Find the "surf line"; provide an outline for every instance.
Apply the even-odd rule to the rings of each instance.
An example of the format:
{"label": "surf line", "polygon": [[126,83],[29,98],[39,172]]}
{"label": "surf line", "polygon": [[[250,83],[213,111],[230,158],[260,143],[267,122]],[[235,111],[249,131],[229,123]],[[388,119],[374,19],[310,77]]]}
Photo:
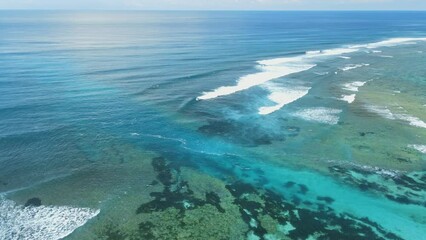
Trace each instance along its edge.
{"label": "surf line", "polygon": [[[252,87],[260,85],[272,80],[308,70],[316,66],[315,61],[322,58],[336,56],[356,52],[362,49],[373,49],[383,47],[390,47],[405,44],[414,44],[420,41],[426,41],[426,38],[393,38],[386,40],[372,43],[352,45],[346,47],[315,51],[308,51],[303,55],[279,58],[257,61],[257,66],[260,70],[260,72],[249,74],[241,77],[237,80],[235,85],[226,86],[222,86],[210,91],[204,92],[195,99],[198,100],[207,100],[214,99],[218,97],[230,95],[242,91],[246,90]],[[264,107],[259,110],[259,114],[269,114],[279,109],[285,105],[294,101],[302,97],[308,93],[305,90],[305,94],[294,94],[294,99],[285,98],[285,101],[278,101],[277,93],[276,95],[268,97],[277,104],[269,108]]]}

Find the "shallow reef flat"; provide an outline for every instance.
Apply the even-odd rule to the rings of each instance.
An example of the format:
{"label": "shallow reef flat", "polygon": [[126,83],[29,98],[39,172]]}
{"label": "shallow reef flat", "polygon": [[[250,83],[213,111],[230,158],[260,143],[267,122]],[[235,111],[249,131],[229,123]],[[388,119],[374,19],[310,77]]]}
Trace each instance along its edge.
{"label": "shallow reef flat", "polygon": [[[333,210],[333,198],[325,196],[319,196],[314,202],[302,202],[296,198],[290,199],[284,198],[273,191],[239,181],[225,181],[200,173],[196,170],[184,167],[175,168],[164,157],[154,157],[151,162],[157,176],[150,185],[157,188],[147,191],[123,196],[113,202],[114,207],[106,210],[89,224],[68,237],[68,239],[79,239],[89,233],[95,233],[92,237],[99,239],[271,239],[402,239],[366,218],[359,218],[347,213],[338,213]],[[285,183],[285,188],[293,188],[302,193],[306,193],[309,189],[304,185],[289,181]],[[143,200],[143,195],[149,195],[151,200]],[[139,198],[139,204],[135,204]]]}

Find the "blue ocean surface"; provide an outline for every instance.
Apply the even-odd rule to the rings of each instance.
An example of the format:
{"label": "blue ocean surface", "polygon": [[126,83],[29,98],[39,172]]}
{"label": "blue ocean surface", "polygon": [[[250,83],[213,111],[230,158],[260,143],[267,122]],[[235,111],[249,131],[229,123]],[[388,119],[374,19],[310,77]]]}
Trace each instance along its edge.
{"label": "blue ocean surface", "polygon": [[417,240],[426,238],[426,12],[246,12],[40,11],[0,11],[0,239],[398,239]]}

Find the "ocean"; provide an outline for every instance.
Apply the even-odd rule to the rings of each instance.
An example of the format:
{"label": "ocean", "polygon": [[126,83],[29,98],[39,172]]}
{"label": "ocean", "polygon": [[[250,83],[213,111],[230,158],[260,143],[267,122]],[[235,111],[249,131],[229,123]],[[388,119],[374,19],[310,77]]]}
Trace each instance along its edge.
{"label": "ocean", "polygon": [[0,11],[0,239],[371,239],[398,239],[421,240],[426,234],[426,12],[317,12],[151,11]]}

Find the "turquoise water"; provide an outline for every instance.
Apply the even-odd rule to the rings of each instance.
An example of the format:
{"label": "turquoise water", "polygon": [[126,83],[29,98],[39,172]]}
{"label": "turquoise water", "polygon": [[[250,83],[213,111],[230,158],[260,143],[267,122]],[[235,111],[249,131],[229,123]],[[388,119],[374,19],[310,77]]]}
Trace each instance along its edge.
{"label": "turquoise water", "polygon": [[3,11],[0,15],[0,239],[210,239],[422,239],[426,234],[426,93],[426,13],[421,12],[44,12]]}

